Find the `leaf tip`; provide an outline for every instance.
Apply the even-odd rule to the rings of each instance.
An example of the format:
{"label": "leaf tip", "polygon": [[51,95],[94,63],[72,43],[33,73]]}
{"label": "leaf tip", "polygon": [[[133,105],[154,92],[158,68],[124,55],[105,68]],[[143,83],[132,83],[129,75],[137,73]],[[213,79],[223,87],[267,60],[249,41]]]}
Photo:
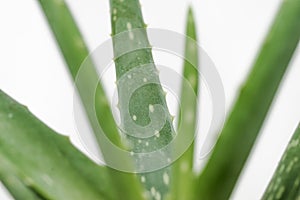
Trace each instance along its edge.
{"label": "leaf tip", "polygon": [[188,21],[194,21],[194,13],[192,5],[189,5],[188,10]]}

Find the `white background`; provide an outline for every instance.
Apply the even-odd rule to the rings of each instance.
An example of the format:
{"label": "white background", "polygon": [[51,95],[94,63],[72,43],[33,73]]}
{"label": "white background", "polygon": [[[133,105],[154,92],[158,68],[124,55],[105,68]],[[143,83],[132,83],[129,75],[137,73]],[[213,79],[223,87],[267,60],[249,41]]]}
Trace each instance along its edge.
{"label": "white background", "polygon": [[[0,53],[1,57],[0,72],[0,88],[23,104],[27,105],[33,113],[52,128],[61,133],[72,135],[76,133],[73,116],[73,94],[72,83],[65,68],[64,63],[41,11],[36,1],[32,0],[25,1],[19,0],[1,1],[0,10]],[[220,73],[225,88],[227,112],[230,107],[241,84],[250,68],[257,51],[279,6],[280,0],[228,0],[224,1],[218,0],[176,1],[172,0],[141,0],[145,21],[151,28],[163,28],[184,33],[184,25],[187,6],[192,3],[196,14],[200,43],[214,61]],[[251,200],[260,198],[292,133],[300,119],[300,92],[299,88],[300,60],[300,54],[298,50],[285,77],[271,111],[245,169],[231,199],[238,200]],[[110,29],[109,20],[109,9],[108,0],[68,0],[69,5],[80,27],[90,49],[94,49],[102,42],[109,38]],[[10,199],[3,189],[0,193],[0,200]]]}

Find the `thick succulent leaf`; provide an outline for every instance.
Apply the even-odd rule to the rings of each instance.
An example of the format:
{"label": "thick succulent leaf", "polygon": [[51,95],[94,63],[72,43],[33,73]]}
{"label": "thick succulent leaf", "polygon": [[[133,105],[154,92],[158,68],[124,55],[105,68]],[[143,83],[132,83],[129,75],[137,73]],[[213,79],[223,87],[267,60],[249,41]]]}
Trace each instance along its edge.
{"label": "thick succulent leaf", "polygon": [[262,199],[265,200],[273,200],[277,199],[284,200],[294,200],[300,198],[300,125],[299,125],[290,141],[282,158],[274,174],[272,179],[269,184]]}
{"label": "thick succulent leaf", "polygon": [[43,197],[42,197],[38,194],[32,188],[28,187],[17,177],[11,174],[11,175],[3,177],[3,179],[1,180],[4,184],[5,186],[11,194],[14,199],[17,200],[47,200]]}
{"label": "thick succulent leaf", "polygon": [[[141,11],[139,0],[122,1],[118,0],[110,0],[112,31],[114,50],[118,90],[119,96],[119,107],[121,115],[121,121],[124,132],[131,133],[131,127],[136,126],[143,127],[150,124],[150,115],[157,113],[156,105],[164,109],[165,120],[162,125],[162,129],[153,130],[153,136],[146,138],[138,138],[130,136],[127,137],[133,147],[132,152],[152,152],[163,147],[171,141],[174,135],[171,117],[168,110],[163,89],[160,84],[157,70],[153,60],[150,44],[149,44],[144,21]],[[145,183],[146,189],[151,191],[152,198],[160,199],[169,191],[169,181],[163,180],[169,180],[170,170],[168,167],[163,169],[141,175],[141,180]],[[133,92],[127,99],[129,87],[135,87],[140,84],[140,87]],[[168,155],[164,155],[162,159],[167,160]],[[153,163],[144,163],[145,166],[149,166]],[[155,83],[151,82],[155,79]],[[129,106],[126,102],[129,101]]]}
{"label": "thick succulent leaf", "polygon": [[[196,101],[192,101],[195,97],[198,92],[198,72],[196,68],[198,67],[198,47],[195,42],[197,38],[196,33],[196,27],[193,13],[191,8],[189,8],[188,12],[186,28],[186,35],[188,38],[185,45],[185,58],[188,59],[184,61],[183,72],[183,78],[187,80],[190,85],[193,89],[193,91],[189,90],[185,84],[182,84],[181,89],[181,95],[180,99],[181,109],[188,110],[190,115],[191,113],[193,117],[192,119],[182,116],[179,112],[180,120],[177,125],[182,127],[180,130],[184,130],[184,132],[178,134],[195,134],[195,131],[197,119],[197,106]],[[172,176],[173,177],[171,194],[173,199],[193,199],[195,194],[195,175],[193,171],[194,142],[192,143],[185,153],[174,163]]]}
{"label": "thick succulent leaf", "polygon": [[[19,180],[15,189],[11,189],[10,191],[16,190],[20,191],[22,187],[22,183],[43,198],[59,200],[64,199],[98,199],[115,199],[114,189],[105,167],[98,166],[86,157],[72,145],[67,137],[57,134],[37,119],[23,106],[19,104],[5,94],[4,92],[0,91],[0,152],[1,168],[0,166],[1,177],[4,177],[4,184],[7,183],[6,176],[12,176],[15,180]],[[7,187],[12,188],[13,186],[8,184]]]}
{"label": "thick succulent leaf", "polygon": [[41,200],[45,199],[35,192],[35,190],[26,185],[27,184],[18,177],[23,176],[21,173],[17,172],[17,171],[12,164],[7,161],[4,157],[0,155],[0,164],[1,162],[0,169],[0,179],[3,183],[7,189],[16,200]]}
{"label": "thick succulent leaf", "polygon": [[[90,107],[90,99],[86,92],[94,89],[94,80],[98,80],[98,74],[90,57],[87,57],[89,53],[81,34],[67,6],[63,0],[58,1],[54,0],[38,0],[43,10],[60,48],[63,54],[69,70],[76,84],[77,88],[91,125],[101,150],[107,162],[112,158],[112,153],[106,151],[102,144],[102,139],[101,135],[104,133],[111,142],[120,147],[123,146],[113,117],[109,105],[110,105],[106,97],[105,92],[100,82],[93,92],[95,100],[95,107]],[[134,193],[137,197],[140,192],[140,187],[134,175],[120,172],[109,168],[108,171],[114,183],[115,192],[119,195],[119,198],[132,199]],[[85,65],[90,65],[82,70],[81,71],[80,66],[85,59]],[[79,70],[81,74],[80,81],[76,80]],[[94,120],[94,115],[96,111],[97,121]],[[99,123],[102,129],[103,130],[99,130],[98,125]]]}
{"label": "thick succulent leaf", "polygon": [[224,200],[229,198],[253,145],[269,109],[279,85],[295,49],[299,41],[300,33],[300,0],[284,0],[272,26],[269,33],[266,38],[257,59],[247,80],[241,89],[240,93],[228,119],[217,142],[209,160],[199,178],[198,186],[199,198],[204,199]]}

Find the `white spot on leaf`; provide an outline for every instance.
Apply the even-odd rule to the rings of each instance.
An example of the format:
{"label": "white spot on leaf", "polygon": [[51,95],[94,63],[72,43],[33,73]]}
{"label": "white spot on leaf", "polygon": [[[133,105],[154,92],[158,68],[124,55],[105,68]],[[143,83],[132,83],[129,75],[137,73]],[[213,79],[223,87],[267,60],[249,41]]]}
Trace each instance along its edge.
{"label": "white spot on leaf", "polygon": [[156,189],[153,187],[151,187],[150,191],[153,196],[155,196],[156,192]]}
{"label": "white spot on leaf", "polygon": [[165,172],[163,175],[163,181],[165,185],[168,185],[169,183],[169,175]]}
{"label": "white spot on leaf", "polygon": [[158,191],[155,196],[155,199],[157,200],[161,200],[161,195]]}
{"label": "white spot on leaf", "polygon": [[154,133],[157,138],[161,137],[160,136],[160,134],[158,130],[157,131],[156,129]]}
{"label": "white spot on leaf", "polygon": [[127,29],[130,31],[132,28],[132,26],[130,22],[127,22]]}
{"label": "white spot on leaf", "polygon": [[151,104],[149,104],[149,110],[152,114],[154,111],[154,106]]}

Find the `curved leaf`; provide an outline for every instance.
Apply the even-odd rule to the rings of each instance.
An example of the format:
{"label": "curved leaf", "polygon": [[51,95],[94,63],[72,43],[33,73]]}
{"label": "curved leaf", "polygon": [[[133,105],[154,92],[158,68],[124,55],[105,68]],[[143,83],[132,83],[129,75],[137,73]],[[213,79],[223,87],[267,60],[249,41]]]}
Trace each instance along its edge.
{"label": "curved leaf", "polygon": [[237,180],[251,150],[276,93],[280,83],[299,41],[300,33],[300,0],[284,0],[271,29],[267,36],[256,61],[248,78],[244,84],[219,138],[211,155],[203,171],[198,180],[199,195],[203,199],[208,199],[221,200],[228,199],[235,185]]}

